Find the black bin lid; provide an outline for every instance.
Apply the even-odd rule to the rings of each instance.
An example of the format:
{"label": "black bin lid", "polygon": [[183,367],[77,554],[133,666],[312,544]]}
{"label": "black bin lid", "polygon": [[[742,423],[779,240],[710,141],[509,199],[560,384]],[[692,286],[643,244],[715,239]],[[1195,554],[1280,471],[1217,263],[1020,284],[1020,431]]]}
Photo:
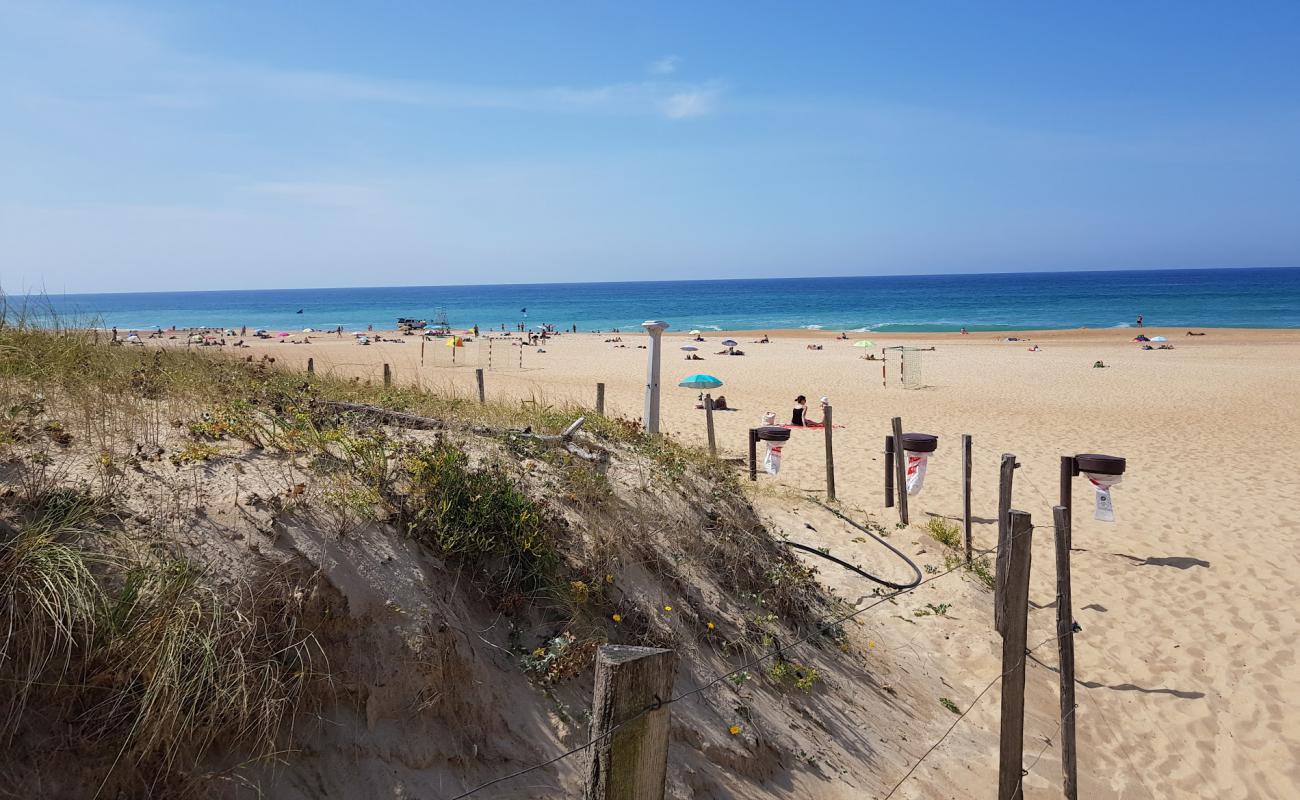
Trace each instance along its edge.
{"label": "black bin lid", "polygon": [[903,433],[901,437],[902,441],[902,449],[906,451],[928,453],[937,450],[938,436],[922,433]]}
{"label": "black bin lid", "polygon": [[791,434],[790,430],[780,426],[764,426],[756,429],[758,439],[764,441],[789,441]]}
{"label": "black bin lid", "polygon": [[1099,454],[1080,454],[1074,457],[1080,471],[1108,475],[1121,475],[1125,473],[1126,463],[1125,458]]}

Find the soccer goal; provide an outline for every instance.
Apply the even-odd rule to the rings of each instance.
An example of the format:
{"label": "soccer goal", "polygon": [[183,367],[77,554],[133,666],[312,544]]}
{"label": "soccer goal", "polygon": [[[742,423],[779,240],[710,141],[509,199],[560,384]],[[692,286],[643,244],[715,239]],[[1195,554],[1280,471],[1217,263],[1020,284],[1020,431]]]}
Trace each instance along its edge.
{"label": "soccer goal", "polygon": [[890,363],[888,353],[892,351],[898,354],[898,358],[896,362],[896,371],[900,385],[906,389],[917,389],[923,387],[923,362],[922,355],[925,349],[902,346],[885,348],[885,357],[882,366],[882,375],[885,385],[888,386],[888,367]]}

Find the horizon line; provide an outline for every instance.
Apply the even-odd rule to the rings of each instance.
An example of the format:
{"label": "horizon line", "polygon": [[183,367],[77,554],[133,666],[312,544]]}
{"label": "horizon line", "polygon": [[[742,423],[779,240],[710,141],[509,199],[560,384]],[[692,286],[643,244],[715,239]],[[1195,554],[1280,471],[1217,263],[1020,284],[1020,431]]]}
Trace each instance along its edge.
{"label": "horizon line", "polygon": [[797,275],[742,278],[680,278],[676,279],[473,283],[405,284],[383,285],[309,286],[256,288],[135,290],[98,292],[70,292],[52,293],[47,290],[29,291],[19,294],[8,294],[0,283],[0,299],[12,297],[18,298],[174,294],[199,294],[239,292],[333,291],[357,289],[499,288],[504,287],[604,285],[779,281],[795,279],[808,280],[823,280],[908,277],[913,278],[970,277],[992,276],[1154,272],[1202,272],[1244,270],[1300,270],[1300,266],[1236,266],[1232,267],[1132,267],[1081,269],[1048,269],[1021,271],[903,273],[883,273],[863,275],[829,275],[807,276]]}

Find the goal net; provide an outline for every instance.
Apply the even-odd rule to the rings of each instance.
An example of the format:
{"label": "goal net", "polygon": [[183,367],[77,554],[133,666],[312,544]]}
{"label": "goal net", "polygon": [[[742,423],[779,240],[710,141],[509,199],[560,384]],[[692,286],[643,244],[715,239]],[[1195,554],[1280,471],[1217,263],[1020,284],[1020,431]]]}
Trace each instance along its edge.
{"label": "goal net", "polygon": [[923,375],[922,368],[922,351],[918,349],[902,348],[900,355],[900,378],[904,389],[916,389],[921,387]]}

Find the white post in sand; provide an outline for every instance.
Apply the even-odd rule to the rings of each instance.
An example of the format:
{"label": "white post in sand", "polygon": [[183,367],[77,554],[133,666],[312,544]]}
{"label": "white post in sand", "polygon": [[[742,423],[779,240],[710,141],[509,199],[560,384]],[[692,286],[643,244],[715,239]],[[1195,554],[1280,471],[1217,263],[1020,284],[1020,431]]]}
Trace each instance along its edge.
{"label": "white post in sand", "polygon": [[643,420],[646,431],[650,433],[659,433],[661,338],[662,333],[669,325],[665,321],[650,320],[642,323],[648,334],[648,361]]}

